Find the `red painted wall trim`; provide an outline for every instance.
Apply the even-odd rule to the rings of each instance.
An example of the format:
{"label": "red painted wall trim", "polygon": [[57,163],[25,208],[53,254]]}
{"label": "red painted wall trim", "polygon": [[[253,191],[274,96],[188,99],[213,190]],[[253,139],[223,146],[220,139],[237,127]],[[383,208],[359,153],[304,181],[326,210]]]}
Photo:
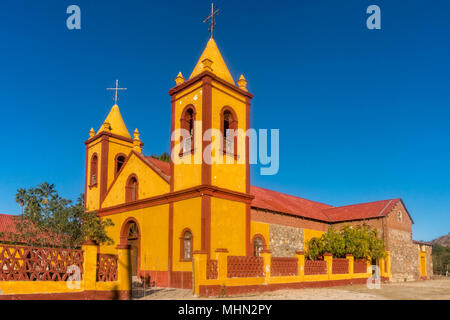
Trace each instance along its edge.
{"label": "red painted wall trim", "polygon": [[175,129],[175,116],[176,96],[173,96],[171,102],[171,123],[170,140],[171,138],[170,147],[170,151],[171,149],[170,156],[171,154],[170,161],[170,192],[174,192],[174,164],[172,160],[172,151],[174,147],[175,142],[173,141],[172,140],[172,134]]}
{"label": "red painted wall trim", "polygon": [[169,95],[173,96],[174,95],[179,92],[193,85],[199,80],[205,77],[209,77],[214,80],[228,88],[233,90],[241,94],[246,97],[253,98],[252,94],[220,78],[213,73],[209,71],[203,71],[202,73],[169,90]]}
{"label": "red painted wall trim", "polygon": [[202,243],[201,250],[206,251],[208,259],[209,259],[210,255],[211,239],[211,197],[208,195],[203,195],[202,198],[201,223],[201,227]]}
{"label": "red painted wall trim", "polygon": [[209,185],[202,185],[164,194],[153,197],[138,200],[134,202],[122,204],[106,208],[101,208],[98,212],[99,216],[105,216],[122,212],[150,207],[193,198],[200,197],[204,194],[207,195],[228,200],[249,203],[253,200],[254,196]]}
{"label": "red painted wall trim", "polygon": [[168,248],[168,284],[171,284],[171,274],[173,266],[173,219],[174,221],[173,214],[173,202],[169,202],[169,230],[168,235],[169,239]]}
{"label": "red painted wall trim", "polygon": [[[238,286],[232,286],[226,287],[226,291],[227,295],[231,295],[247,293],[258,293],[268,291],[273,291],[285,289],[315,288],[349,285],[352,284],[365,284],[368,278],[362,278],[360,279],[354,279],[336,280],[324,281],[302,282],[293,283],[277,284],[260,285]],[[221,289],[221,285],[216,285],[206,286],[200,285],[200,296],[216,296],[220,293]],[[388,279],[382,277],[382,282],[384,282]]]}
{"label": "red painted wall trim", "polygon": [[[203,134],[211,128],[212,122],[212,94],[211,79],[212,78],[208,77],[203,78],[202,91],[203,92],[202,97],[202,130]],[[202,175],[201,179],[203,185],[211,185],[211,165],[206,163],[205,161],[202,161]],[[209,145],[209,141],[202,141],[202,156],[205,149]]]}

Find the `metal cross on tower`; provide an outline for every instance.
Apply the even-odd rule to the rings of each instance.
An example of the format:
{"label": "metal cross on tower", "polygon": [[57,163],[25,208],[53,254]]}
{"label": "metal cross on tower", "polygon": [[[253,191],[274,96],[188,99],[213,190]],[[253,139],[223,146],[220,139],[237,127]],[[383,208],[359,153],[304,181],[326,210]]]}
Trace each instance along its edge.
{"label": "metal cross on tower", "polygon": [[117,105],[118,97],[118,91],[123,90],[127,90],[127,88],[120,88],[119,86],[119,82],[120,81],[116,80],[116,84],[115,88],[107,88],[107,90],[114,90],[115,92],[115,98],[114,96],[115,105]]}
{"label": "metal cross on tower", "polygon": [[219,12],[219,8],[215,9],[214,4],[215,3],[211,3],[211,12],[209,16],[204,20],[204,23],[207,23],[209,20],[209,31],[211,34],[211,38],[214,38],[213,32],[216,24],[215,19]]}

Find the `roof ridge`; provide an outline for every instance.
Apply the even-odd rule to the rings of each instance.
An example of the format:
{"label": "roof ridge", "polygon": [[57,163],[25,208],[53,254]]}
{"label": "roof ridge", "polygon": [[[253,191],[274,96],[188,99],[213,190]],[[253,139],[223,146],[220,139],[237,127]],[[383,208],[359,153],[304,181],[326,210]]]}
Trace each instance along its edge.
{"label": "roof ridge", "polygon": [[335,207],[334,206],[321,202],[313,200],[312,200],[298,196],[282,192],[266,188],[253,185],[250,186],[253,187],[265,190],[272,192],[274,192],[288,196],[304,200],[315,203],[323,205],[329,206],[331,207],[326,209],[330,209]]}
{"label": "roof ridge", "polygon": [[359,203],[346,205],[342,206],[335,206],[331,208],[322,209],[325,210],[339,209],[341,208],[350,207],[360,205],[368,204],[377,203],[385,201],[391,201],[398,200],[401,198],[394,198],[392,199],[388,199],[372,201]]}

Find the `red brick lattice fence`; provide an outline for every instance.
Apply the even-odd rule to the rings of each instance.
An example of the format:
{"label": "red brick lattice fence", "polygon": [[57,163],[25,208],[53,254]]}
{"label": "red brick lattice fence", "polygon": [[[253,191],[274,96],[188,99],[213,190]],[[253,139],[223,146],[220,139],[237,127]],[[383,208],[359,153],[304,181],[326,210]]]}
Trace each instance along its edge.
{"label": "red brick lattice fence", "polygon": [[227,278],[244,277],[264,277],[264,261],[262,257],[240,256],[227,256]]}
{"label": "red brick lattice fence", "polygon": [[207,263],[207,279],[217,279],[218,277],[218,261],[216,260],[208,260]]}
{"label": "red brick lattice fence", "polygon": [[326,261],[318,260],[305,260],[305,267],[304,274],[306,275],[310,275],[327,274],[327,270]]}
{"label": "red brick lattice fence", "polygon": [[332,264],[332,273],[335,274],[348,274],[349,272],[349,263],[348,259],[342,258],[334,258]]}
{"label": "red brick lattice fence", "polygon": [[271,276],[294,276],[298,274],[298,262],[297,258],[285,257],[272,257],[271,260]]}
{"label": "red brick lattice fence", "polygon": [[354,273],[367,273],[367,260],[363,259],[357,259],[359,260],[354,260]]}
{"label": "red brick lattice fence", "polygon": [[0,281],[66,281],[71,274],[75,273],[77,268],[80,272],[81,277],[83,273],[83,251],[74,249],[50,248],[30,247],[26,246],[6,245],[0,245]]}
{"label": "red brick lattice fence", "polygon": [[98,254],[97,259],[97,281],[101,282],[118,281],[118,256],[111,254]]}

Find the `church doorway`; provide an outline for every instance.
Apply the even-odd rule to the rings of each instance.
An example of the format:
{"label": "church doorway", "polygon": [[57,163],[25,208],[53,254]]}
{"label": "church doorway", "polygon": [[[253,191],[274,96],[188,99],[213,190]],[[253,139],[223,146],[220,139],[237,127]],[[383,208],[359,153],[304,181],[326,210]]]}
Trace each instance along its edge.
{"label": "church doorway", "polygon": [[140,253],[140,232],[138,224],[134,219],[130,218],[124,223],[122,227],[121,238],[121,244],[125,244],[130,246],[130,256],[131,274],[134,280],[137,278],[140,267],[139,265],[140,261],[139,257]]}
{"label": "church doorway", "polygon": [[129,225],[127,237],[128,244],[130,245],[131,266],[132,272],[132,276],[137,276],[138,264],[138,260],[139,234],[136,222],[131,222]]}

